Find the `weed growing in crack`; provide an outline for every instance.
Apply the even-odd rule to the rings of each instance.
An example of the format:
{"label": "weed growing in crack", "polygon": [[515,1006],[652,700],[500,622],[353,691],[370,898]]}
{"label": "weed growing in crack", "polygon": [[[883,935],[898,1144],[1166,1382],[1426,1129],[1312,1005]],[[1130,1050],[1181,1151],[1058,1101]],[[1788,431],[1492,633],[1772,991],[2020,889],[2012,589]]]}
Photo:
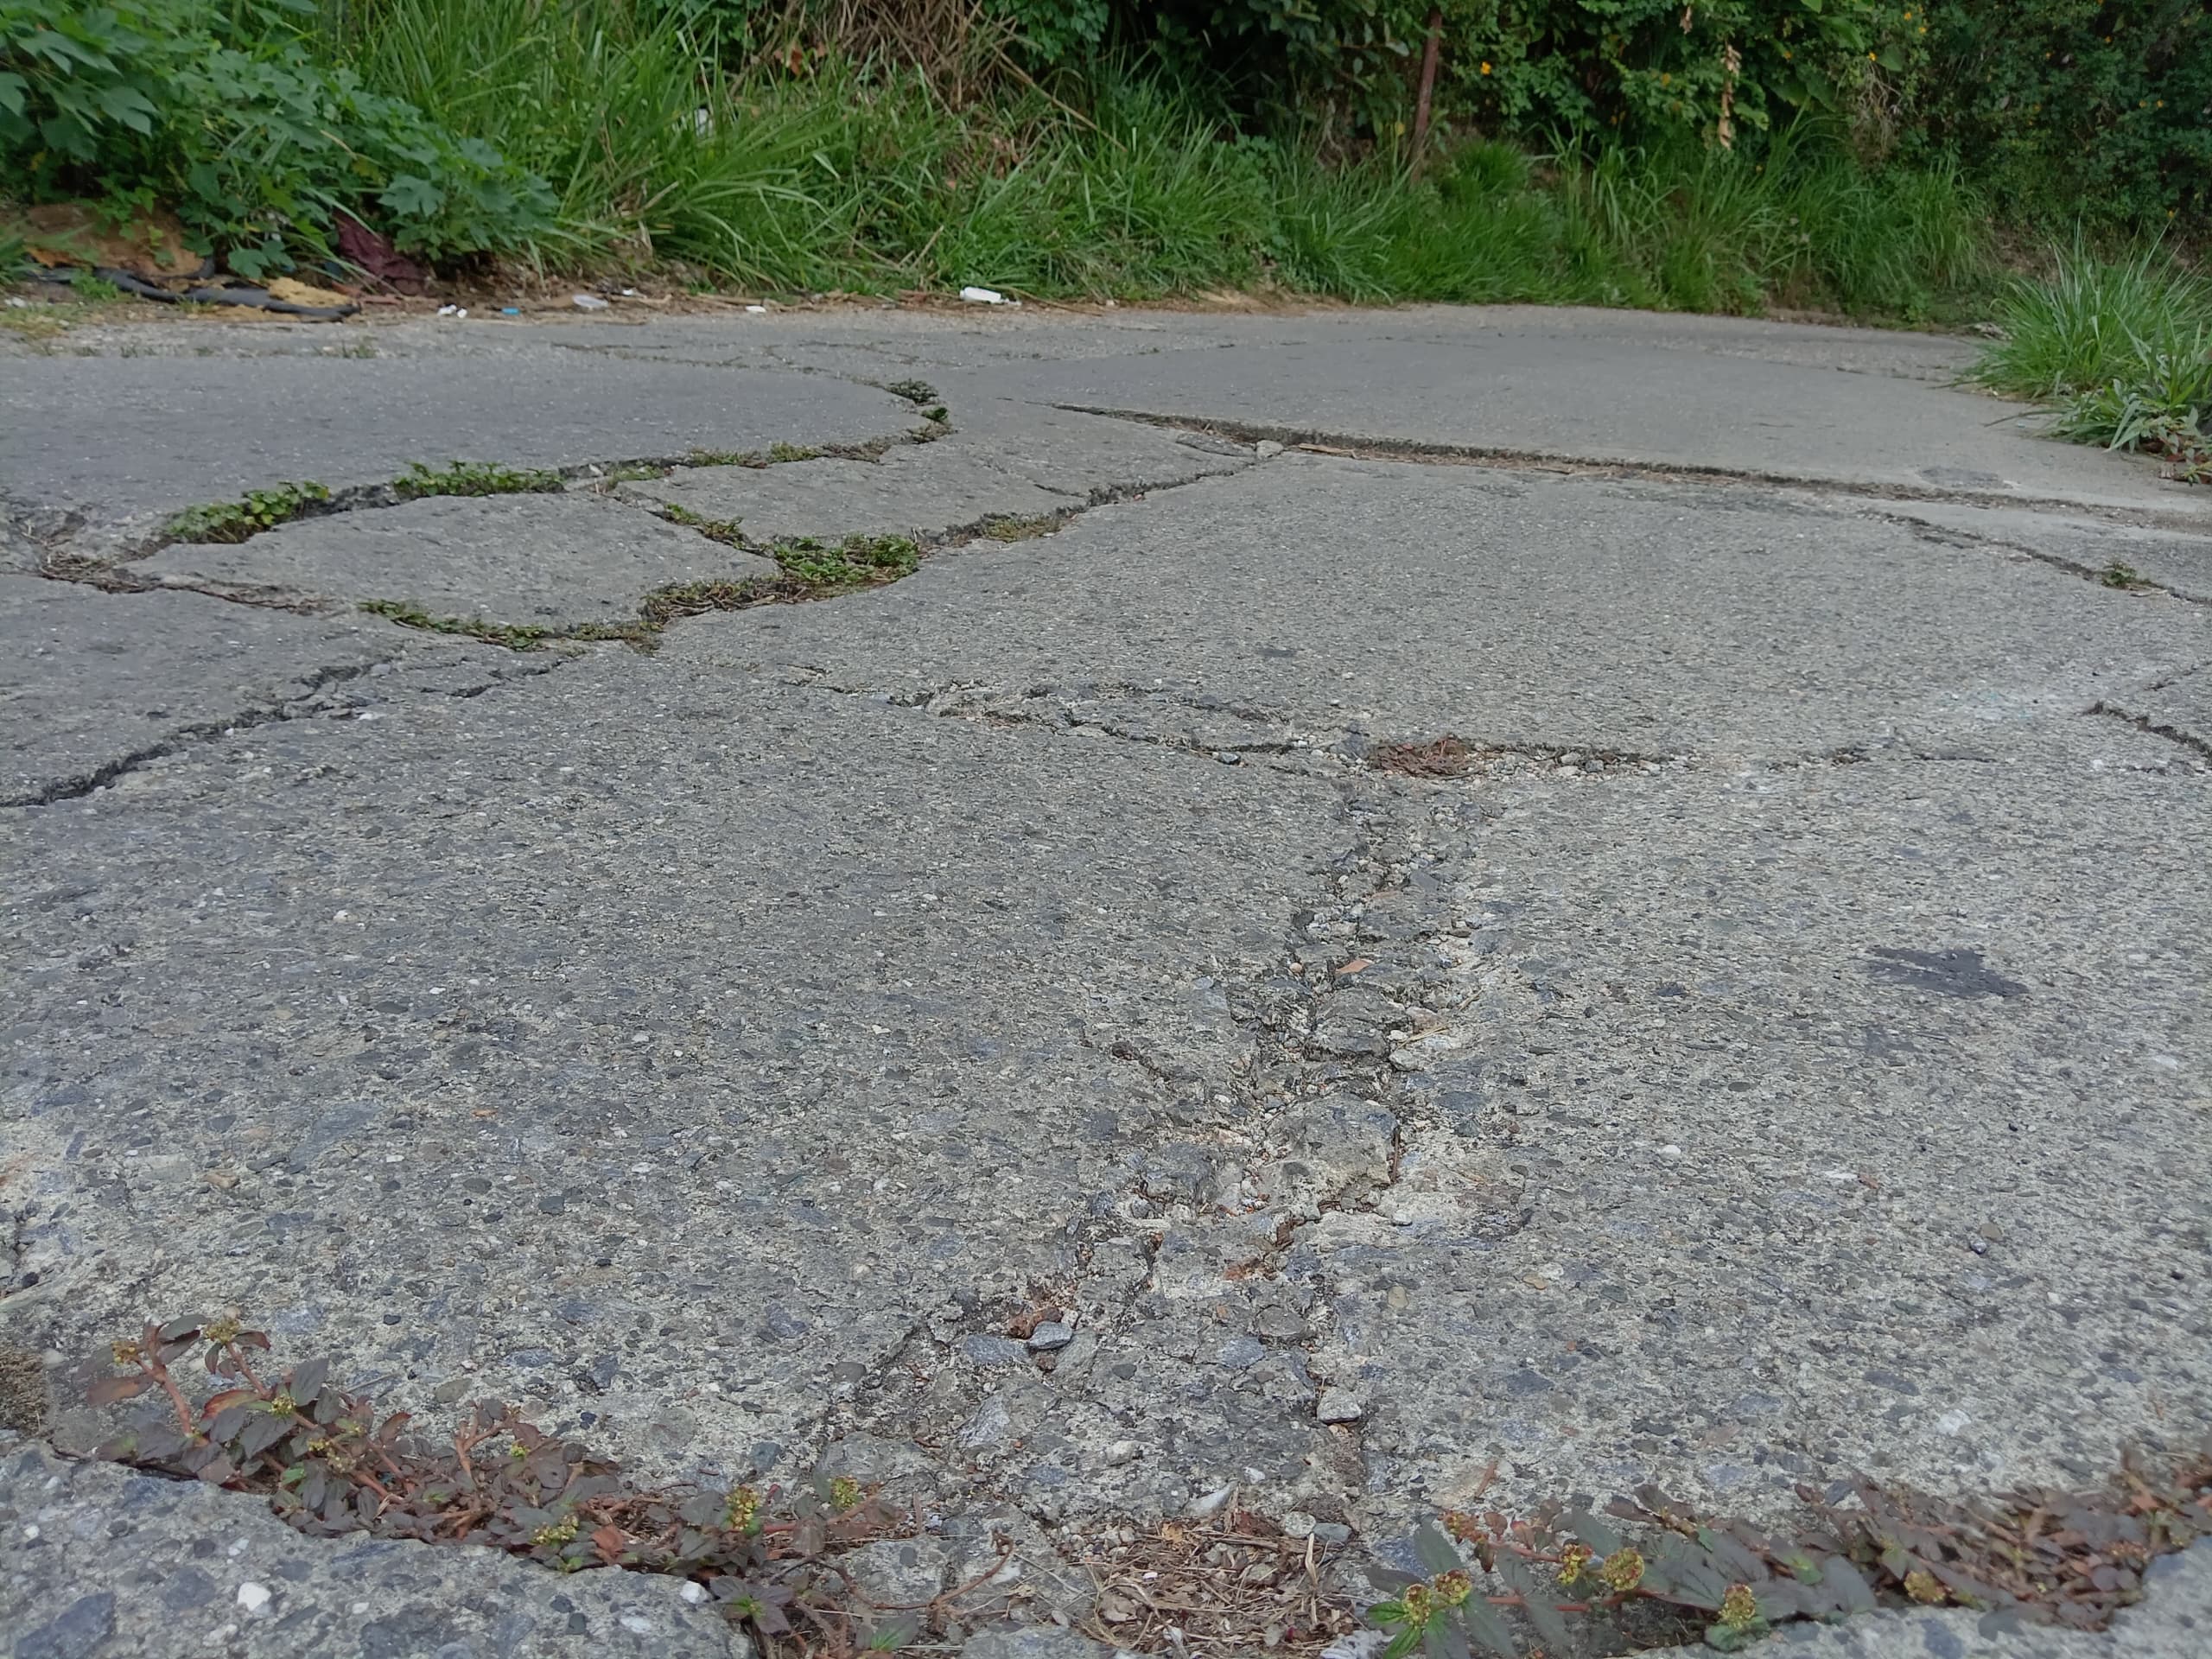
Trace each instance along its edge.
{"label": "weed growing in crack", "polygon": [[[936,388],[925,381],[916,378],[889,383],[883,387],[883,391],[913,404],[931,423],[942,424],[949,420],[949,412]],[[937,435],[932,429],[925,435],[917,435],[917,442],[926,442]]]}
{"label": "weed growing in crack", "polygon": [[766,455],[769,461],[778,465],[817,459],[824,453],[818,448],[795,445],[779,441],[771,445]]}
{"label": "weed growing in crack", "polygon": [[1052,533],[1059,528],[1061,521],[1052,514],[1028,517],[1014,516],[996,517],[985,520],[979,527],[980,534],[986,538],[1005,543],[1013,543],[1038,537]]}
{"label": "weed growing in crack", "polygon": [[677,503],[661,503],[656,509],[658,515],[665,520],[693,530],[707,538],[736,548],[749,549],[751,545],[741,533],[739,519],[709,519]]}
{"label": "weed growing in crack", "polygon": [[163,534],[169,542],[235,543],[308,513],[331,500],[331,491],[321,483],[281,483],[267,489],[250,491],[238,501],[204,504],[186,509],[168,521]]}
{"label": "weed growing in crack", "polygon": [[427,632],[474,639],[520,652],[537,650],[551,639],[584,637],[573,632],[532,625],[516,625],[494,622],[480,617],[466,619],[435,615],[407,601],[367,600],[359,602],[359,609],[400,625]]}
{"label": "weed growing in crack", "polygon": [[[1385,1659],[1423,1652],[1466,1653],[1472,1648],[1514,1659],[1517,1639],[1500,1610],[1515,1610],[1551,1652],[1573,1650],[1567,1616],[1615,1610],[1632,1602],[1656,1604],[1703,1624],[1707,1646],[1733,1652],[1789,1621],[1838,1621],[1885,1605],[1961,1605],[2015,1620],[2097,1630],[2140,1595],[2142,1572],[2152,1560],[2212,1535],[2212,1454],[2200,1454],[2158,1474],[2129,1465],[2109,1488],[2088,1494],[2026,1489],[1986,1504],[1963,1503],[1859,1481],[1847,1510],[1800,1485],[1815,1523],[1789,1535],[1770,1535],[1739,1521],[1705,1517],[1648,1486],[1609,1505],[1607,1514],[1643,1529],[1634,1541],[1594,1515],[1551,1507],[1529,1521],[1454,1511],[1415,1533],[1415,1552],[1428,1577],[1383,1571],[1373,1576],[1396,1597],[1370,1610],[1369,1618],[1392,1634]],[[1482,1588],[1476,1567],[1496,1588]]]}
{"label": "weed growing in crack", "polygon": [[778,600],[805,596],[794,584],[773,580],[743,579],[735,581],[700,582],[664,588],[648,595],[640,607],[641,626],[656,636],[671,622],[683,617],[720,611],[734,611]]}
{"label": "weed growing in crack", "polygon": [[[175,1421],[128,1429],[98,1449],[100,1458],[259,1496],[300,1530],[319,1537],[365,1532],[378,1537],[493,1547],[563,1573],[618,1566],[697,1582],[726,1618],[766,1640],[791,1635],[810,1652],[841,1655],[901,1647],[921,1626],[911,1614],[866,1614],[853,1606],[832,1552],[905,1530],[871,1488],[817,1472],[800,1486],[669,1491],[638,1486],[613,1464],[544,1433],[505,1403],[478,1402],[449,1440],[439,1443],[410,1432],[406,1413],[378,1419],[373,1402],[329,1380],[327,1361],[313,1360],[264,1379],[251,1357],[270,1349],[267,1337],[232,1319],[188,1318],[154,1325],[111,1349],[119,1372],[92,1385],[91,1404],[111,1405],[159,1390]],[[195,1403],[171,1367],[192,1356],[219,1384],[216,1393]]]}
{"label": "weed growing in crack", "polygon": [[610,486],[625,482],[658,480],[667,477],[673,469],[666,465],[647,462],[637,462],[617,465],[606,468],[594,480],[600,486]]}
{"label": "weed growing in crack", "polygon": [[418,462],[410,463],[407,473],[393,482],[393,491],[404,501],[433,496],[486,496],[507,493],[559,492],[564,486],[561,474],[547,469],[514,469],[493,463],[454,461],[442,470],[433,470]]}
{"label": "weed growing in crack", "polygon": [[2115,560],[2107,565],[2099,575],[2100,582],[2106,587],[2119,589],[2131,589],[2143,583],[2140,573],[2133,567],[2122,562]]}
{"label": "weed growing in crack", "polygon": [[768,458],[757,451],[729,451],[695,448],[687,453],[685,465],[696,467],[763,467],[768,464]]}
{"label": "weed growing in crack", "polygon": [[832,589],[882,584],[911,575],[918,563],[919,550],[915,541],[906,537],[858,535],[832,545],[810,537],[785,538],[769,544],[766,551],[788,575],[814,588]]}

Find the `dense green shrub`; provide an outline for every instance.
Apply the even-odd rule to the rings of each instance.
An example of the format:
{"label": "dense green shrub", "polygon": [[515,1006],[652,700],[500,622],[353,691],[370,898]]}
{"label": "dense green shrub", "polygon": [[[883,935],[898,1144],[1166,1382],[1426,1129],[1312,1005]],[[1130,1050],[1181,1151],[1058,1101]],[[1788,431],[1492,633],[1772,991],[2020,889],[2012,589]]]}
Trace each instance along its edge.
{"label": "dense green shrub", "polygon": [[2196,232],[2212,228],[2212,16],[2202,0],[1937,0],[1926,10],[1928,64],[1911,106],[1916,148],[1955,155],[2006,212],[2060,225],[2082,215],[2110,226],[2152,227],[2173,219]]}
{"label": "dense green shrub", "polygon": [[95,5],[72,0],[0,0],[0,170],[29,195],[92,195],[120,207],[168,205],[234,270],[251,276],[289,262],[289,250],[326,251],[340,211],[390,232],[400,247],[436,257],[514,246],[550,229],[554,202],[545,186],[479,139],[456,137],[409,103],[370,90],[352,70],[317,61],[301,31],[298,9],[280,1],[217,6],[204,0],[119,0]]}
{"label": "dense green shrub", "polygon": [[[2201,0],[1443,0],[1439,116],[1491,135],[1548,141],[1563,133],[1645,143],[1677,132],[1751,132],[1814,111],[1836,120],[1863,151],[1952,157],[2013,214],[2059,222],[2083,214],[2136,228],[2175,218],[2197,230],[2212,222],[2212,10]],[[995,0],[1043,63],[1080,65],[1110,40],[1150,49],[1189,82],[1224,91],[1243,107],[1304,123],[1330,114],[1350,116],[1354,133],[1391,141],[1405,122],[1429,0],[1167,0],[1156,5],[1100,0]]]}
{"label": "dense green shrub", "polygon": [[[1922,40],[1912,11],[1883,0],[1446,0],[1441,8],[1443,108],[1498,130],[1541,134],[1565,129],[1642,139],[1681,130],[1764,128],[1779,115],[1847,109],[1874,77],[1906,74]],[[1426,32],[1428,0],[1176,0],[1142,6],[1124,2],[1113,17],[1122,40],[1147,46],[1186,78],[1226,87],[1246,105],[1300,117],[1338,103],[1377,135],[1394,136],[1406,114],[1412,74]],[[1100,0],[995,0],[1044,61],[1065,63],[1096,47],[1107,34],[1108,11]]]}

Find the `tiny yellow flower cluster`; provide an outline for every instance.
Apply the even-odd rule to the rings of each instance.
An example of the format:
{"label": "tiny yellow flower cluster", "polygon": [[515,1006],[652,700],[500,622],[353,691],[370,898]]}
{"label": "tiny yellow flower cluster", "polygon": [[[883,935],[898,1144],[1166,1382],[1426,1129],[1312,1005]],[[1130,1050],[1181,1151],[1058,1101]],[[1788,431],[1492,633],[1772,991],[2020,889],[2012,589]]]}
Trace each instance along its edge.
{"label": "tiny yellow flower cluster", "polygon": [[559,1521],[549,1523],[536,1529],[531,1535],[533,1543],[539,1546],[558,1546],[573,1541],[579,1531],[580,1516],[572,1510]]}
{"label": "tiny yellow flower cluster", "polygon": [[1738,1583],[1729,1586],[1718,1609],[1717,1621],[1723,1628],[1736,1631],[1747,1630],[1760,1622],[1761,1617],[1755,1594],[1747,1584]]}
{"label": "tiny yellow flower cluster", "polygon": [[1642,1583],[1645,1569],[1645,1562],[1640,1553],[1632,1548],[1624,1548],[1605,1559],[1599,1568],[1599,1575],[1610,1590],[1618,1594],[1627,1594],[1636,1590]]}
{"label": "tiny yellow flower cluster", "polygon": [[741,1485],[732,1490],[728,1497],[725,1515],[725,1526],[743,1534],[757,1530],[761,1501],[760,1494],[752,1487]]}
{"label": "tiny yellow flower cluster", "polygon": [[1594,1552],[1586,1545],[1577,1543],[1568,1546],[1562,1551],[1558,1571],[1558,1580],[1562,1587],[1572,1588],[1580,1580],[1594,1558]]}

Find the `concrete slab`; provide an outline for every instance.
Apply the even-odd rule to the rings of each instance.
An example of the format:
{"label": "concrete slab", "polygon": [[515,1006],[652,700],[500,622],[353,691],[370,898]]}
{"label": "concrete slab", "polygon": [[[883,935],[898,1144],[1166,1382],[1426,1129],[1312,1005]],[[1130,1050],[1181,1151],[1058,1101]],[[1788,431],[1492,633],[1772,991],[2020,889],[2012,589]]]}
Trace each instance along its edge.
{"label": "concrete slab", "polygon": [[687,1604],[673,1580],[610,1570],[563,1577],[483,1547],[443,1547],[400,1541],[310,1540],[257,1504],[202,1484],[133,1474],[114,1465],[58,1459],[35,1443],[0,1433],[0,1516],[10,1529],[10,1571],[0,1578],[0,1627],[22,1659],[160,1659],[185,1651],[215,1651],[259,1659],[396,1659],[467,1652],[652,1659],[750,1659],[753,1646],[714,1610]]}
{"label": "concrete slab", "polygon": [[853,535],[903,534],[931,540],[992,520],[1058,518],[1096,501],[1235,472],[1253,459],[1248,448],[1135,424],[1050,410],[1007,398],[984,397],[963,403],[953,435],[926,444],[893,446],[874,461],[827,458],[761,467],[679,468],[668,478],[620,485],[623,499],[670,504],[704,518],[738,522],[747,537],[763,542],[798,535],[836,539]]}
{"label": "concrete slab", "polygon": [[1982,508],[1943,502],[1913,501],[1885,504],[1885,512],[1994,547],[2009,547],[2074,567],[2092,575],[2111,575],[2117,580],[2141,579],[2199,603],[2212,603],[2212,525],[2199,532],[2093,518],[2059,512],[2034,512],[2018,509]]}
{"label": "concrete slab", "polygon": [[458,459],[548,468],[596,461],[679,459],[691,449],[764,449],[775,442],[806,444],[861,442],[902,433],[916,423],[912,404],[854,383],[582,355],[547,346],[480,356],[401,361],[376,357],[24,357],[9,363],[0,430],[0,474],[29,505],[119,514],[170,512],[286,480],[315,480],[334,488],[387,482],[416,461],[435,467]]}
{"label": "concrete slab", "polygon": [[[137,1304],[232,1291],[287,1336],[382,1374],[397,1403],[465,1375],[544,1403],[662,1474],[742,1464],[764,1440],[787,1469],[836,1391],[884,1363],[934,1311],[984,1287],[979,1319],[1026,1284],[1069,1270],[1139,1148],[1232,1064],[1241,1041],[1216,988],[1242,962],[1257,970],[1311,864],[1332,842],[1334,792],[1172,753],[1007,733],[832,694],[756,685],[615,652],[563,668],[561,697],[416,698],[359,721],[272,723],[186,772],[134,773],[72,811],[26,820],[9,948],[25,965],[9,1099],[35,1166],[23,1266],[41,1274],[35,1296],[3,1304],[71,1355]],[[108,926],[136,940],[96,1019],[104,1030],[132,1030],[187,985],[231,1004],[219,1019],[184,1018],[159,1052],[101,1039],[89,1072],[57,1050],[92,1007],[70,964]],[[163,1280],[92,1288],[124,1235],[168,1239]],[[162,1122],[160,1157],[130,1156],[123,1099]],[[278,1031],[302,1074],[277,1084],[262,1046]],[[270,1246],[233,1259],[225,1241],[252,1236]]]}
{"label": "concrete slab", "polygon": [[401,601],[435,616],[555,627],[635,620],[639,601],[656,588],[703,581],[774,578],[780,572],[772,561],[719,544],[690,530],[590,494],[568,493],[428,499],[297,521],[233,545],[177,545],[131,567],[136,574],[224,593],[317,598],[352,604],[371,600]]}
{"label": "concrete slab", "polygon": [[[1837,372],[1836,367],[1624,337],[1622,327],[1424,330],[1384,325],[1309,342],[1041,365],[1017,374],[1024,394],[1058,405],[1237,423],[1278,438],[1385,440],[1650,466],[1692,467],[1966,497],[2053,500],[2202,519],[2212,512],[2188,486],[2163,482],[2149,461],[2110,455],[2037,438],[2031,411],[1967,391],[1921,385],[1904,398],[1891,376]],[[1696,416],[1685,419],[1686,382],[1694,379]]]}
{"label": "concrete slab", "polygon": [[[63,1446],[99,1432],[80,1389],[139,1318],[232,1305],[425,1422],[488,1389],[658,1478],[786,1478],[819,1461],[943,1518],[907,1576],[963,1583],[1015,1553],[963,1634],[974,1654],[1081,1643],[1091,1582],[1077,1562],[1108,1529],[1249,1503],[1382,1554],[1497,1460],[1494,1500],[1518,1505],[1645,1480],[1761,1517],[1853,1466],[1967,1494],[2012,1480],[2094,1483],[2128,1443],[2174,1444],[2212,1420],[2204,1268],[2212,790],[2196,693],[2211,657],[2190,499],[2119,461],[1965,422],[1956,342],[1693,320],[1422,311],[1273,317],[776,318],[389,336],[377,359],[318,359],[283,330],[209,357],[25,359],[93,412],[151,391],[296,413],[360,387],[361,473],[388,477],[411,410],[476,411],[508,463],[620,460],[643,434],[747,448],[876,423],[895,378],[930,379],[957,431],[889,461],[772,468],[790,532],[832,536],[888,510],[841,487],[912,479],[912,529],[978,499],[1062,502],[1069,526],[1040,542],[946,547],[891,588],[675,625],[659,652],[508,655],[359,620],[15,579],[10,740],[25,758],[0,904],[5,1294],[10,1410]],[[438,535],[384,555],[364,512],[162,563],[341,595],[393,569],[487,609],[600,614],[654,564],[620,507],[551,499],[435,510]],[[257,414],[227,461],[194,427],[132,480],[105,449],[17,448],[8,533],[19,552],[149,512],[212,464],[281,478],[346,438]],[[1138,408],[1575,454],[1553,471],[1219,450],[1057,404],[1109,394]],[[1854,1624],[1857,1650],[2070,1659],[2190,1651],[2193,1560],[2114,1636],[2005,1648],[1950,1614]],[[15,1607],[36,1631],[143,1641],[130,1554],[48,1556]],[[348,1544],[292,1541],[306,1654],[355,1638],[322,1592]],[[406,1596],[539,1617],[534,1592],[430,1567]],[[99,1471],[62,1504],[70,1536],[130,1518],[147,1486]],[[1474,746],[1457,777],[1380,770],[1379,743],[1451,732]],[[148,1532],[157,1564],[244,1511],[208,1493]],[[1619,475],[1621,454],[1804,480]],[[573,392],[544,423],[521,387]],[[2114,557],[2159,586],[2105,586]]]}
{"label": "concrete slab", "polygon": [[781,610],[703,620],[668,643],[677,655],[773,670],[802,664],[828,684],[915,697],[953,685],[1027,697],[1033,713],[1112,698],[1125,720],[1131,698],[1208,747],[1461,736],[1472,742],[1767,764],[1839,751],[2001,747],[2024,728],[2192,669],[2212,653],[2205,609],[2162,594],[2118,592],[2005,549],[1950,545],[1844,503],[1777,499],[1757,490],[1285,455],[1236,477],[1089,514],[1048,542],[965,550],[899,584],[826,610]]}
{"label": "concrete slab", "polygon": [[970,452],[932,445],[893,448],[878,461],[823,458],[755,469],[743,467],[681,468],[665,479],[626,483],[619,490],[626,502],[668,504],[702,518],[738,524],[742,534],[757,543],[803,536],[833,541],[861,535],[893,535],[930,538],[995,518],[1031,518],[1063,513],[1081,504],[1078,499],[1039,487]]}
{"label": "concrete slab", "polygon": [[0,717],[10,734],[6,799],[10,805],[85,791],[120,769],[210,733],[256,723],[290,707],[304,707],[400,654],[402,637],[348,617],[304,617],[185,593],[105,594],[87,587],[26,576],[0,576],[0,630],[11,646],[0,663]]}
{"label": "concrete slab", "polygon": [[2117,715],[2146,723],[2152,729],[2184,741],[2199,752],[2212,756],[2212,665],[2174,679],[2123,693],[2111,700],[2107,706]]}

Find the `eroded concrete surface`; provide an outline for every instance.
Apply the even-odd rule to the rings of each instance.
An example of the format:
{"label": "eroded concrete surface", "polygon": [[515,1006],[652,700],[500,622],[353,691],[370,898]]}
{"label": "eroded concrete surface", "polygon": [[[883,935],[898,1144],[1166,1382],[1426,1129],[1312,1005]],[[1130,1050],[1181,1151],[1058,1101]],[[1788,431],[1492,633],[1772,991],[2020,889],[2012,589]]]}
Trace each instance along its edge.
{"label": "eroded concrete surface", "polygon": [[[818,315],[586,326],[141,330],[0,364],[6,652],[9,1288],[0,1309],[16,1427],[67,1452],[100,1432],[77,1401],[107,1341],[143,1318],[230,1305],[431,1419],[466,1395],[505,1394],[659,1478],[786,1476],[826,1457],[943,1516],[900,1586],[956,1583],[1015,1541],[1014,1624],[1085,1614],[1087,1539],[1240,1496],[1388,1560],[1412,1522],[1478,1484],[1510,1505],[1656,1481],[1683,1497],[1778,1519],[1794,1486],[1863,1470],[1953,1493],[2102,1478],[2125,1444],[2190,1441],[2212,1408],[2212,1037],[2202,1015],[2212,904],[2212,509],[2142,466],[2050,443],[1949,382],[1966,353],[1947,340],[1748,323],[1505,310],[1264,318]],[[165,1652],[149,1596],[257,1655],[731,1650],[684,1603],[599,1575],[563,1609],[524,1566],[374,1557],[269,1530],[249,1501],[65,1465],[28,1441],[6,1451],[11,1556],[0,1612],[21,1653]],[[514,652],[365,615],[361,601],[547,626],[622,618],[658,587],[758,575],[758,560],[652,515],[666,500],[765,536],[913,533],[931,550],[916,575],[869,593],[679,620],[650,655],[614,645]],[[353,491],[353,508],[227,548],[154,547],[163,516],[210,495],[302,477]],[[569,469],[565,494],[379,506],[374,485],[454,458]],[[2120,1630],[2080,1652],[2193,1652],[2201,1561]],[[1956,1624],[1887,1620],[1835,1653],[2012,1652]],[[620,480],[617,462],[830,444],[830,458]],[[1410,779],[1375,765],[1382,745],[1450,734],[1472,747],[1464,776]],[[236,1605],[232,1534],[285,1562],[263,1608]],[[65,1541],[140,1528],[167,1576]],[[1034,1351],[1006,1332],[1048,1304],[1072,1333]],[[986,1612],[973,1651],[1026,1651]],[[918,429],[915,379],[950,411]]]}

